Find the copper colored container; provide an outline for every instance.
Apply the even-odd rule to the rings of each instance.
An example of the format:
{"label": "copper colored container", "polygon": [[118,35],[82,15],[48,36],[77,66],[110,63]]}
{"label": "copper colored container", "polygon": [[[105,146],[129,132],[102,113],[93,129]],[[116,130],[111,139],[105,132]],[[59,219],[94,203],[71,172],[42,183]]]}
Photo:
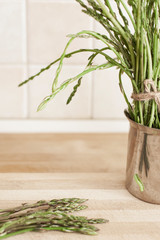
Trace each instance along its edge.
{"label": "copper colored container", "polygon": [[[125,110],[125,114],[130,123],[130,129],[128,139],[128,153],[127,157],[126,180],[126,187],[131,194],[140,199],[147,202],[156,204],[160,204],[160,130],[148,127],[138,124],[130,119],[126,111]],[[141,180],[144,186],[144,190],[145,191],[141,192],[139,186],[133,177],[137,174]]]}

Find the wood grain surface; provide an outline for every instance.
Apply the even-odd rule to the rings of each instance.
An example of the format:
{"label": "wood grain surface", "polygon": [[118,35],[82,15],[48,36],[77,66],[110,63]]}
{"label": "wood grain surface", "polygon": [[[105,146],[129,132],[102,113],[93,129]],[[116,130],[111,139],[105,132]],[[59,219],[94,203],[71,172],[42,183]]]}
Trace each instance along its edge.
{"label": "wood grain surface", "polygon": [[106,172],[110,169],[117,172],[124,170],[126,164],[127,136],[126,134],[12,134],[0,134],[0,172]]}
{"label": "wood grain surface", "polygon": [[69,134],[51,135],[33,135],[0,135],[0,166],[1,170],[0,177],[0,208],[12,207],[24,202],[34,202],[41,199],[46,199],[70,197],[77,197],[88,198],[88,203],[89,208],[75,214],[82,215],[86,215],[89,217],[101,217],[109,219],[110,223],[99,225],[100,231],[96,237],[88,236],[71,233],[52,232],[38,233],[29,233],[10,238],[14,240],[98,240],[160,240],[160,206],[146,203],[135,198],[126,191],[125,186],[125,173],[126,151],[127,135],[112,134],[90,134],[86,135],[82,134],[68,135]]}

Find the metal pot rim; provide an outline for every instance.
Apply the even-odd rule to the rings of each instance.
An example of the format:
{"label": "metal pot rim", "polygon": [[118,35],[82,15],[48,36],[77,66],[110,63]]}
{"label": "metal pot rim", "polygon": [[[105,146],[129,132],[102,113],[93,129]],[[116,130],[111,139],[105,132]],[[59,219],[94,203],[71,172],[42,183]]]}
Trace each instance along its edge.
{"label": "metal pot rim", "polygon": [[136,121],[131,120],[128,112],[126,108],[124,111],[124,113],[130,124],[130,126],[132,126],[134,128],[138,129],[138,130],[150,135],[160,135],[160,129],[152,128],[145,126],[141,124],[134,122]]}

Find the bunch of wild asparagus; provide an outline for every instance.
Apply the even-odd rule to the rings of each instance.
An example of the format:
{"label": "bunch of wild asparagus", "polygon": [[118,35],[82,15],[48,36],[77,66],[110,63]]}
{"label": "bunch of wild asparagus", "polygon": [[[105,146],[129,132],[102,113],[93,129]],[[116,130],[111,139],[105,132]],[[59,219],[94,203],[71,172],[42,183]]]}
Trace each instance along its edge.
{"label": "bunch of wild asparagus", "polygon": [[[132,85],[133,91],[133,96],[138,95],[145,92],[144,84],[146,79],[151,80],[154,85],[156,90],[155,92],[160,91],[160,27],[159,23],[160,15],[160,0],[85,0],[74,0],[81,5],[83,12],[93,18],[103,26],[104,30],[103,34],[94,31],[84,30],[75,34],[69,35],[70,38],[60,58],[51,63],[36,74],[20,84],[18,85],[21,86],[29,82],[51,67],[55,63],[59,62],[50,94],[46,97],[38,107],[38,111],[42,110],[56,95],[67,87],[70,83],[77,82],[72,92],[67,101],[67,105],[70,102],[81,84],[82,78],[87,74],[96,70],[101,70],[113,67],[119,68],[119,84],[120,88],[128,107],[130,118],[139,123],[147,126],[160,129],[160,113],[156,99],[156,95],[152,94],[153,96],[146,100],[141,97],[141,101],[134,97],[133,104],[129,99],[123,85],[122,77],[123,73],[127,75]],[[63,66],[64,58],[69,58],[76,54],[83,53],[87,52],[91,53],[84,71],[75,76],[70,78],[59,84],[59,77]],[[91,37],[101,42],[104,46],[102,49],[76,49],[75,51],[68,53],[68,49],[70,45],[75,39],[81,37]],[[95,65],[93,60],[99,55],[103,56],[104,60],[101,64]],[[110,52],[113,52],[115,57],[110,57]],[[152,90],[150,85],[148,91]],[[111,79],[106,79],[106,81],[111,81]]]}
{"label": "bunch of wild asparagus", "polygon": [[89,219],[86,217],[69,215],[68,213],[82,210],[87,208],[87,205],[82,205],[87,199],[71,198],[66,198],[64,199],[54,199],[50,201],[46,201],[42,200],[37,202],[33,204],[29,204],[25,203],[18,207],[5,209],[6,210],[0,210],[0,239],[2,239],[24,233],[26,232],[37,231],[53,230],[65,232],[73,232],[90,235],[96,235],[99,229],[91,224],[104,223],[108,221],[104,219]]}

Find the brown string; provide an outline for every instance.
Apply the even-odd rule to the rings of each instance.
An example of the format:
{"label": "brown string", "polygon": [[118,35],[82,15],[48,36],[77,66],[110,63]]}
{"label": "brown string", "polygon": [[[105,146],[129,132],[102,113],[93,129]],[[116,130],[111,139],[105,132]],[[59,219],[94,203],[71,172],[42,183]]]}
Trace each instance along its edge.
{"label": "brown string", "polygon": [[[154,81],[149,79],[146,79],[144,82],[145,89],[145,93],[135,94],[133,93],[131,97],[133,99],[136,101],[147,101],[152,100],[154,99],[158,107],[158,111],[160,112],[160,92],[158,92],[156,87]],[[152,92],[150,89],[148,85],[150,85],[152,90]]]}

